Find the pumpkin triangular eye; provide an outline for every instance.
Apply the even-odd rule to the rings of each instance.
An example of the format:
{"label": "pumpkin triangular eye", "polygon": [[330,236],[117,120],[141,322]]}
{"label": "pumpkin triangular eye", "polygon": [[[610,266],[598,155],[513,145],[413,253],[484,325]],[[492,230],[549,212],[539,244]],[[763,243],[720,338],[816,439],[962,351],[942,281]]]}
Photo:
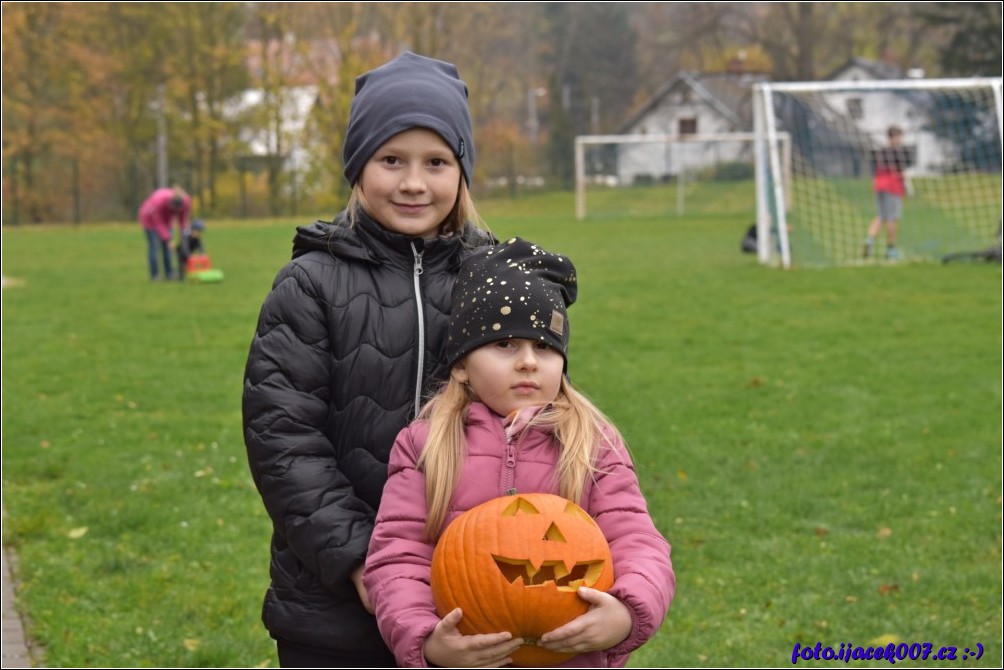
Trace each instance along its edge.
{"label": "pumpkin triangular eye", "polygon": [[535,507],[525,499],[521,497],[517,497],[502,513],[501,516],[514,516],[520,514],[540,514],[536,507]]}
{"label": "pumpkin triangular eye", "polygon": [[555,524],[551,523],[544,535],[543,539],[546,541],[563,542],[567,541],[561,532]]}
{"label": "pumpkin triangular eye", "polygon": [[580,506],[570,502],[566,504],[564,511],[565,514],[571,514],[593,523],[594,521]]}

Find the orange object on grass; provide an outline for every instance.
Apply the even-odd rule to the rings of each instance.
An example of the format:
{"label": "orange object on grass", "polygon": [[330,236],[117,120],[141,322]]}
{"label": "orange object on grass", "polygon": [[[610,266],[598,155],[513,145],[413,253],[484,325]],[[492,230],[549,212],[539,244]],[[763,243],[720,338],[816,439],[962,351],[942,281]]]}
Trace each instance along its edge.
{"label": "orange object on grass", "polygon": [[190,273],[212,269],[210,258],[207,254],[192,254],[187,260],[186,267],[186,271]]}

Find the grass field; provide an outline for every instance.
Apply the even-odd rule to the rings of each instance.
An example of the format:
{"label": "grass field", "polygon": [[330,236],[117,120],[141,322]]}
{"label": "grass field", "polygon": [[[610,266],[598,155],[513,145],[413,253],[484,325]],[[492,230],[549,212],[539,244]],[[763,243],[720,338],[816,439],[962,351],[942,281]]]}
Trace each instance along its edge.
{"label": "grass field", "polygon": [[[787,271],[764,269],[738,248],[750,218],[742,214],[575,222],[570,194],[482,203],[483,212],[499,237],[518,234],[571,257],[578,267],[581,300],[570,309],[572,379],[616,421],[630,444],[653,517],[672,544],[678,592],[662,631],[630,659],[635,667],[790,667],[793,646],[922,643],[985,650],[962,665],[996,667],[1002,664],[1002,278],[1001,267],[982,263],[926,264]],[[146,278],[144,239],[135,224],[3,229],[3,276],[15,280],[2,293],[3,543],[19,555],[20,603],[50,667],[277,666],[258,614],[267,580],[269,523],[249,477],[241,434],[240,401],[243,366],[260,305],[275,273],[289,256],[294,226],[308,220],[208,222],[207,248],[227,279],[216,285],[151,284]],[[961,660],[898,664],[958,667]],[[888,666],[887,661],[854,661],[853,665]]]}
{"label": "grass field", "polygon": [[[939,261],[945,254],[983,250],[998,239],[1002,213],[1001,175],[988,173],[914,178],[912,195],[904,199],[902,220],[897,248],[911,261]],[[789,188],[786,221],[789,231],[792,263],[800,267],[828,267],[863,264],[862,247],[868,225],[875,215],[875,199],[870,178],[810,178],[802,176],[793,179]],[[586,192],[586,219],[598,222],[615,223],[626,218],[659,218],[673,222],[713,217],[724,219],[738,218],[752,224],[756,217],[755,185],[752,180],[696,180],[688,183],[617,188],[591,187]],[[874,264],[884,256],[884,234],[876,252],[867,263]]]}

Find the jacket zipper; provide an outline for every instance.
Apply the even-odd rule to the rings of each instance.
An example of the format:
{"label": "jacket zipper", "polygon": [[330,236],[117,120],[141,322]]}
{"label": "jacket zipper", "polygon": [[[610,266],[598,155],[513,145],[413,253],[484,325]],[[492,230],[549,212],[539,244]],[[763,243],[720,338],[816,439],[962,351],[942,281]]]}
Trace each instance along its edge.
{"label": "jacket zipper", "polygon": [[420,409],[424,366],[425,333],[424,310],[420,282],[420,278],[424,271],[422,261],[424,251],[419,251],[412,240],[411,245],[414,257],[413,275],[418,325],[418,360],[416,376],[413,417],[418,415]]}
{"label": "jacket zipper", "polygon": [[514,443],[514,437],[509,435],[503,426],[502,431],[506,447],[505,464],[503,472],[502,489],[505,495],[514,495],[518,492],[514,486],[514,472],[516,464],[516,446]]}

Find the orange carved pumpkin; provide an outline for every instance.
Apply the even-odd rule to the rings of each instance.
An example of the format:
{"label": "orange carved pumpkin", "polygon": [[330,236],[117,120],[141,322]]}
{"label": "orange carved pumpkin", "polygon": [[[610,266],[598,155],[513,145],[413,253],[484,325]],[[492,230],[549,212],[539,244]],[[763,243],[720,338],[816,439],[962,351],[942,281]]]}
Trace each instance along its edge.
{"label": "orange carved pumpkin", "polygon": [[516,637],[523,637],[528,643],[511,655],[515,665],[530,666],[555,665],[574,656],[549,651],[535,644],[540,636],[586,612],[588,605],[575,593],[580,585],[607,591],[614,581],[612,560],[608,544],[596,523],[582,508],[566,499],[552,494],[531,493],[499,497],[472,508],[455,519],[442,534],[432,558],[431,588],[439,614],[443,616],[458,606],[464,611],[458,630],[464,634],[489,633],[509,631]]}

